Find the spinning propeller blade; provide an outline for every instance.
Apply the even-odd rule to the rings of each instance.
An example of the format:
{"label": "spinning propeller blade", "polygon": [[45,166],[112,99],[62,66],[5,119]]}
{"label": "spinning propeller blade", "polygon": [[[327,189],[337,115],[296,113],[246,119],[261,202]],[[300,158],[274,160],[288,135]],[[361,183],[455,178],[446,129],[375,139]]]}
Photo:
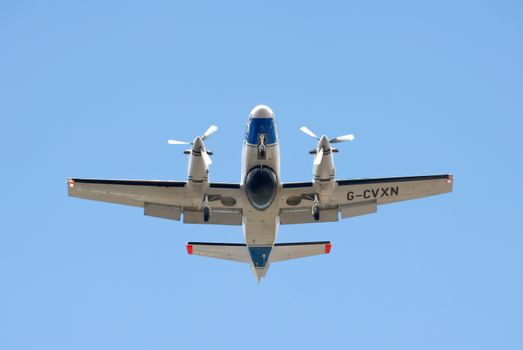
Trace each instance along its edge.
{"label": "spinning propeller blade", "polygon": [[206,165],[208,166],[212,164],[212,161],[210,157],[206,151],[202,150],[202,157]]}
{"label": "spinning propeller blade", "polygon": [[[331,139],[327,141],[326,135],[320,139],[316,134],[306,127],[302,126],[300,130],[309,136],[319,141],[316,147],[316,149],[308,152],[315,155],[313,164],[316,166],[320,164],[322,160],[324,153],[324,147],[330,147],[330,143],[337,143],[354,140],[354,134],[348,134]],[[333,152],[338,152],[338,150],[334,148],[331,148]]]}
{"label": "spinning propeller blade", "polygon": [[[208,165],[212,164],[212,161],[209,154],[206,150],[204,146],[202,141],[206,140],[207,139],[219,129],[216,125],[211,125],[203,134],[203,135],[198,138],[195,139],[195,142],[197,142],[197,148],[199,144],[200,145],[201,145],[199,148],[201,152],[204,162]],[[193,145],[194,148],[194,144],[193,142],[189,142],[176,140],[170,139],[172,140],[168,140],[168,144],[175,145]],[[187,153],[190,154],[190,151]]]}
{"label": "spinning propeller blade", "polygon": [[218,130],[218,127],[215,125],[211,125],[207,130],[202,136],[202,140],[206,140],[208,138]]}
{"label": "spinning propeller blade", "polygon": [[183,141],[175,140],[171,140],[173,139],[169,140],[168,139],[168,144],[175,145],[190,145],[191,143]]}
{"label": "spinning propeller blade", "polygon": [[352,134],[346,134],[348,135],[339,136],[328,141],[331,143],[338,143],[348,141],[353,141],[354,139],[354,135]]}
{"label": "spinning propeller blade", "polygon": [[303,132],[311,137],[317,139],[315,140],[319,140],[319,137],[311,131],[311,130],[304,126],[303,126],[299,129]]}
{"label": "spinning propeller blade", "polygon": [[[203,141],[207,139],[218,130],[218,127],[215,125],[211,125],[205,132],[201,137],[202,142]],[[170,139],[172,140],[168,140],[168,144],[177,145],[191,145],[194,143],[190,142],[182,141],[178,140],[174,140]]]}
{"label": "spinning propeller blade", "polygon": [[323,155],[323,148],[320,148],[317,152],[315,156],[313,164],[315,165],[319,165],[321,162]]}

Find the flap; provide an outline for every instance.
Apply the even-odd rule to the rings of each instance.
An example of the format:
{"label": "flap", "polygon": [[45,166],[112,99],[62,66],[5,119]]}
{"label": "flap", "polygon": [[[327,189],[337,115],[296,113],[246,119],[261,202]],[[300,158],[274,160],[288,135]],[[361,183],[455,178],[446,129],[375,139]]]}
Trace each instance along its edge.
{"label": "flap", "polygon": [[193,209],[188,209],[184,208],[183,213],[183,222],[189,224],[209,224],[232,225],[241,225],[243,217],[241,209],[212,208],[210,216],[207,222],[204,221],[204,217],[203,210]]}
{"label": "flap", "polygon": [[369,214],[377,212],[377,204],[376,199],[372,201],[355,203],[351,204],[346,204],[340,205],[340,209],[342,218],[346,218],[353,217],[361,215]]}
{"label": "flap", "polygon": [[144,215],[173,220],[180,220],[181,212],[181,208],[176,206],[158,204],[154,203],[149,203],[145,202],[144,205]]}
{"label": "flap", "polygon": [[287,208],[281,209],[280,214],[280,224],[284,225],[285,224],[315,223],[320,222],[334,222],[338,221],[338,208],[326,209],[320,209],[320,219],[317,221],[315,221],[311,211],[311,207],[303,207],[301,208]]}

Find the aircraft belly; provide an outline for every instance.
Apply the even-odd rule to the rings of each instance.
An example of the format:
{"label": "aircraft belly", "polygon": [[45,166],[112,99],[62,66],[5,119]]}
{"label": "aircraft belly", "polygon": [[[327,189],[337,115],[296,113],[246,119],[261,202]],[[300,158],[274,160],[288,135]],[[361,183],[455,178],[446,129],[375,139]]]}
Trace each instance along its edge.
{"label": "aircraft belly", "polygon": [[[263,158],[259,156],[259,150],[258,146],[245,143],[243,148],[241,181],[242,187],[246,190],[256,191],[258,185],[257,181],[246,183],[247,174],[257,167],[265,167],[271,169],[275,176],[274,190],[276,191],[275,196],[271,201],[267,201],[267,206],[262,206],[247,195],[250,200],[244,201],[243,208],[243,216],[242,227],[246,244],[248,248],[251,260],[251,267],[259,282],[266,273],[270,264],[270,255],[276,239],[279,225],[279,188],[281,183],[279,169],[280,169],[279,152],[279,147],[277,143],[266,145],[266,152]],[[254,208],[253,203],[259,207]]]}
{"label": "aircraft belly", "polygon": [[256,145],[245,144],[243,150],[242,175],[241,182],[244,182],[248,171],[253,168],[257,166],[265,166],[271,168],[275,173],[279,182],[281,182],[280,177],[279,168],[280,170],[279,149],[278,144],[270,145],[267,146],[266,156],[265,159],[258,159],[258,149]]}
{"label": "aircraft belly", "polygon": [[[250,203],[245,202],[243,210],[243,231],[247,245],[273,245],[276,238],[279,221],[279,217],[278,198],[276,198],[269,207],[263,210],[256,209]],[[279,168],[279,148],[278,144],[268,145],[265,159],[258,159],[258,149],[256,145],[250,145],[246,143],[243,150],[242,184],[248,171],[257,166],[265,166],[271,168],[274,172],[279,186],[280,181]]]}
{"label": "aircraft belly", "polygon": [[258,210],[248,204],[244,211],[243,222],[242,226],[245,239],[249,252],[251,260],[251,269],[259,281],[264,277],[270,265],[270,257],[277,235],[279,224],[279,210],[275,202],[270,207],[263,211]]}
{"label": "aircraft belly", "polygon": [[263,211],[261,211],[247,205],[249,208],[244,208],[243,217],[243,229],[246,243],[249,245],[273,245],[276,239],[279,221],[278,216],[279,212],[274,202],[273,204],[274,208],[271,207]]}

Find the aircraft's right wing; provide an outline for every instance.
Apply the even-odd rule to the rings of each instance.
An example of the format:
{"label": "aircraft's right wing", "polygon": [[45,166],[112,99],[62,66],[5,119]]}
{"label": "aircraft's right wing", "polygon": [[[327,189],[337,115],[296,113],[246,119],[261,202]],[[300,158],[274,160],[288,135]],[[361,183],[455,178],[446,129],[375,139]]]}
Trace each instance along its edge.
{"label": "aircraft's right wing", "polygon": [[151,180],[126,180],[86,179],[74,178],[68,180],[68,195],[75,197],[126,205],[142,207],[145,215],[175,220],[179,220],[183,212],[183,223],[241,225],[242,219],[242,206],[243,194],[239,184],[225,183],[210,183],[208,192],[211,214],[208,222],[204,221],[202,205],[203,199],[203,194],[188,189],[186,182]]}
{"label": "aircraft's right wing", "polygon": [[291,183],[283,184],[281,199],[280,224],[287,224],[338,221],[338,213],[341,212],[341,217],[344,218],[373,213],[377,211],[378,205],[413,199],[450,192],[452,192],[453,176],[449,174],[439,175],[362,179],[337,180],[334,189],[331,194],[320,197],[321,209],[320,220],[315,221],[311,213],[312,201],[314,197],[313,183],[309,182],[303,183]]}

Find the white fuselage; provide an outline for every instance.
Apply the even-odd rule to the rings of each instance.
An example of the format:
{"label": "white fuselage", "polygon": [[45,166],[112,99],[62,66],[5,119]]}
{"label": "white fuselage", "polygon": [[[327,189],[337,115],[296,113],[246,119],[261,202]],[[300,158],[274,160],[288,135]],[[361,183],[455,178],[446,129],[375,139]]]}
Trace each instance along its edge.
{"label": "white fuselage", "polygon": [[[274,114],[269,107],[261,105],[254,108],[250,114],[245,137],[242,160],[241,188],[245,191],[247,200],[243,208],[243,217],[242,224],[244,236],[252,261],[252,267],[258,279],[264,276],[270,264],[270,254],[276,240],[280,219],[280,208],[278,196],[282,188],[280,176],[280,163],[278,137]],[[316,152],[322,151],[321,159],[313,168],[313,185],[315,196],[311,200],[311,216],[313,215],[315,207],[319,207],[319,202],[321,197],[328,199],[334,188],[334,179],[335,171],[330,144],[327,138],[323,136],[319,140]]]}
{"label": "white fuselage", "polygon": [[251,113],[248,122],[242,157],[242,163],[241,186],[246,192],[248,200],[243,209],[243,221],[242,226],[245,240],[252,258],[252,266],[256,275],[260,278],[264,276],[269,265],[270,252],[276,240],[279,223],[279,208],[277,204],[277,195],[281,187],[280,172],[279,146],[277,140],[277,133],[274,116],[271,110],[265,106],[256,106]]}

